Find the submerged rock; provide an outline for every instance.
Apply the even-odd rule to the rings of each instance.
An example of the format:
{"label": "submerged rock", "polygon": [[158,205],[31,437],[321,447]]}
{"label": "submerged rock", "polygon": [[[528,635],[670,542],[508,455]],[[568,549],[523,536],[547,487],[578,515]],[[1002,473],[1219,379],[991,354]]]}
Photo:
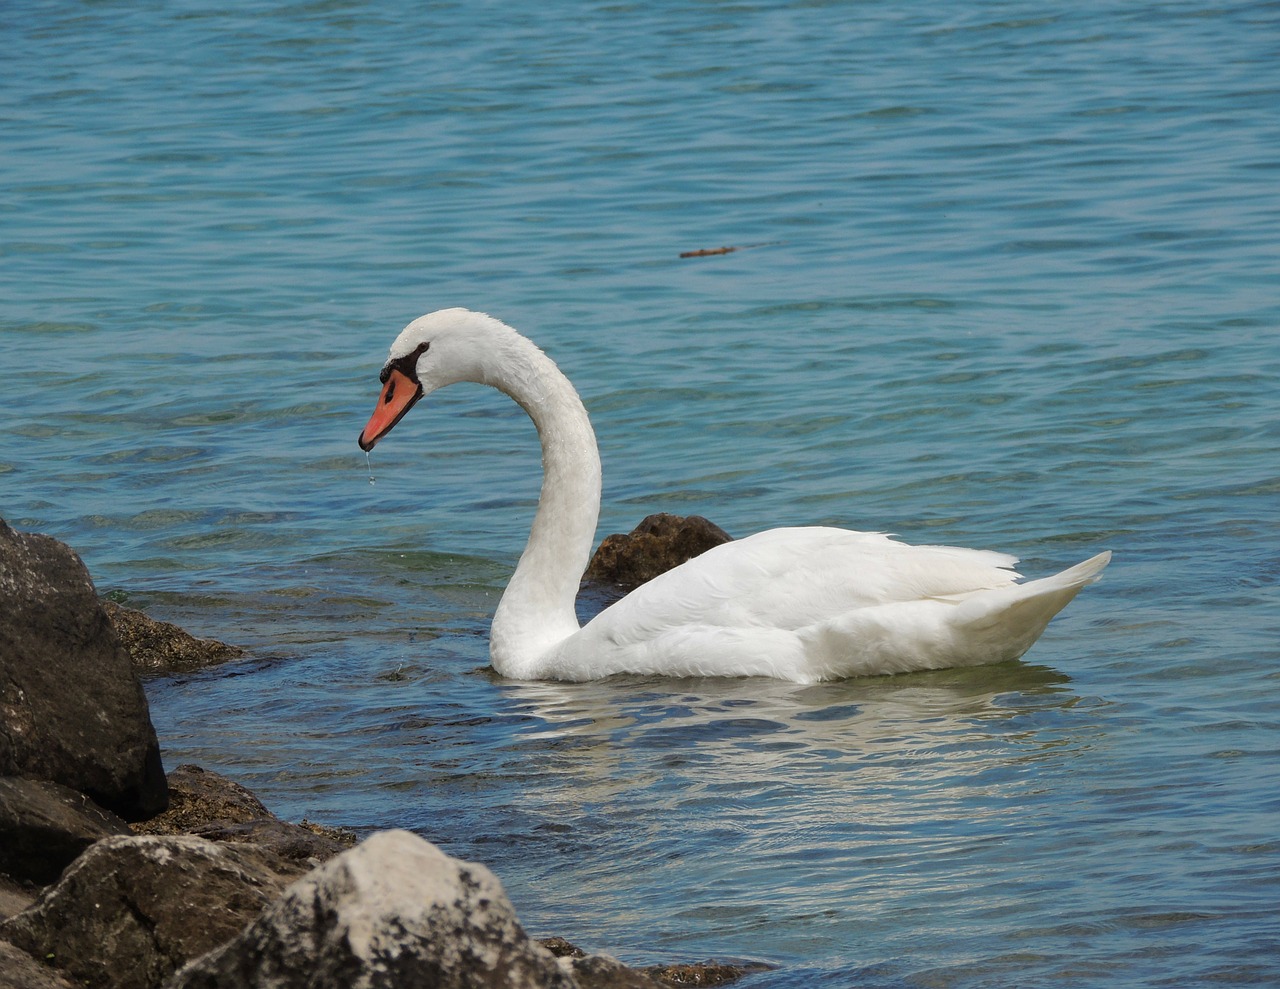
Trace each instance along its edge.
{"label": "submerged rock", "polygon": [[16,879],[46,884],[56,881],[64,868],[93,843],[105,837],[130,834],[129,827],[122,819],[99,807],[81,793],[53,783],[0,776],[0,872]]}
{"label": "submerged rock", "polygon": [[741,964],[717,963],[679,964],[652,966],[642,970],[665,985],[675,987],[695,986],[712,987],[731,984],[748,975],[773,970],[774,966],[756,962]]}
{"label": "submerged rock", "polygon": [[356,843],[355,832],[311,824],[291,824],[276,817],[246,788],[216,773],[191,764],[183,764],[168,774],[170,805],[166,812],[153,819],[135,824],[132,830],[139,834],[193,834],[209,840],[252,844],[292,861],[313,865],[342,852]]}
{"label": "submerged rock", "polygon": [[126,607],[104,598],[102,604],[119,637],[129,654],[134,668],[141,674],[169,674],[187,672],[243,656],[245,650],[213,639],[197,638],[176,625],[151,618],[141,611]]}
{"label": "submerged rock", "polygon": [[497,986],[513,989],[574,989],[574,982],[550,953],[527,939],[497,878],[485,866],[457,861],[408,831],[387,831],[373,835],[364,843],[321,866],[291,886],[233,941],[190,963],[165,984],[167,989],[208,989],[251,985],[260,989],[325,986],[361,989],[426,986],[442,989]]}
{"label": "submerged rock", "polygon": [[0,925],[0,936],[77,982],[105,989],[152,989],[190,959],[230,940],[303,871],[299,866],[252,846],[213,843],[193,836],[109,837],[91,846],[33,905]]}
{"label": "submerged rock", "polygon": [[658,981],[643,971],[629,968],[611,956],[603,954],[591,954],[580,957],[565,957],[561,959],[561,966],[572,974],[578,989],[669,989],[666,983]]}
{"label": "submerged rock", "polygon": [[724,963],[688,963],[653,966],[637,969],[626,966],[609,955],[589,953],[561,937],[553,937],[538,941],[541,945],[561,960],[561,965],[573,974],[580,989],[671,989],[675,987],[695,986],[712,987],[731,984],[749,974],[771,970],[771,966],[759,963],[734,964]]}
{"label": "submerged rock", "polygon": [[54,782],[88,795],[94,802],[129,821],[151,817],[165,809],[167,794],[157,739],[143,691],[126,652],[99,603],[86,567],[70,548],[49,536],[16,532],[0,520],[0,774]]}
{"label": "submerged rock", "polygon": [[584,576],[585,580],[607,583],[628,589],[634,588],[732,538],[722,529],[700,516],[683,517],[665,513],[647,516],[628,534],[612,534],[603,540],[590,561]]}

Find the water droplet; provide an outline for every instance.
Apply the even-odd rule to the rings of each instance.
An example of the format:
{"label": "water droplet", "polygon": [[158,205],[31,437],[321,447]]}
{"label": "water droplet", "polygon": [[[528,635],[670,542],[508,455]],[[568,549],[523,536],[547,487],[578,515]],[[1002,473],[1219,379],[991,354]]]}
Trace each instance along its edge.
{"label": "water droplet", "polygon": [[369,473],[369,481],[370,485],[375,485],[375,479],[372,471],[370,451],[366,451],[366,457]]}

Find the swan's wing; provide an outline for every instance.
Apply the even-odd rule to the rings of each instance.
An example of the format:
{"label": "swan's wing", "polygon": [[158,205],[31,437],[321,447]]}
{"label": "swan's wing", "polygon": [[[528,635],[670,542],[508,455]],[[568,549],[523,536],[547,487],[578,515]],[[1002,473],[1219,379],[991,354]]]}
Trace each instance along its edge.
{"label": "swan's wing", "polygon": [[1017,559],[1001,553],[940,546],[909,546],[886,535],[822,527],[774,529],[721,545],[648,582],[600,614],[587,627],[617,645],[650,640],[680,626],[795,630],[856,609],[924,599],[961,599],[977,591],[1011,584],[1019,576],[1011,570]]}

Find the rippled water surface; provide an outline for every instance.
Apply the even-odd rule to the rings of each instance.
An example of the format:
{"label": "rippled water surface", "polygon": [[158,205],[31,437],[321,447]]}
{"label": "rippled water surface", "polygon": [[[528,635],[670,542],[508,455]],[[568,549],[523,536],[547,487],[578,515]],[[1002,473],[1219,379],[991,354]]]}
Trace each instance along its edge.
{"label": "rippled water surface", "polygon": [[[740,956],[779,965],[755,986],[1265,985],[1280,982],[1280,547],[1280,11],[1274,4],[578,3],[364,4],[16,3],[0,11],[7,65],[0,83],[1,515],[74,544],[105,594],[251,649],[252,659],[147,688],[169,766],[192,760],[246,782],[278,813],[370,829],[405,826],[499,872],[528,927],[638,962]],[[600,536],[658,510],[705,514],[737,535],[773,524],[821,522],[1014,552],[1038,575],[1109,547],[1116,559],[1020,664],[820,685],[623,678],[585,685],[507,683],[487,671],[487,622],[522,545],[538,490],[538,457],[530,423],[497,393],[459,387],[421,405],[367,463],[355,447],[390,339],[414,315],[457,304],[494,312],[538,340],[579,386],[599,434],[606,477]],[[749,245],[734,253],[681,260],[681,251]]]}

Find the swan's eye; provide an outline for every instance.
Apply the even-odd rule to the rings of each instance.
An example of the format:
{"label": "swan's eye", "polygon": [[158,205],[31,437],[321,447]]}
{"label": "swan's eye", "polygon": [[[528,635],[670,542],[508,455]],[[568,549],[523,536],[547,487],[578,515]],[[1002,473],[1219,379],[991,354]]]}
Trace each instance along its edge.
{"label": "swan's eye", "polygon": [[390,361],[384,366],[380,374],[380,382],[385,384],[393,370],[398,371],[414,382],[418,381],[416,366],[418,359],[430,348],[430,342],[423,342],[411,353]]}

